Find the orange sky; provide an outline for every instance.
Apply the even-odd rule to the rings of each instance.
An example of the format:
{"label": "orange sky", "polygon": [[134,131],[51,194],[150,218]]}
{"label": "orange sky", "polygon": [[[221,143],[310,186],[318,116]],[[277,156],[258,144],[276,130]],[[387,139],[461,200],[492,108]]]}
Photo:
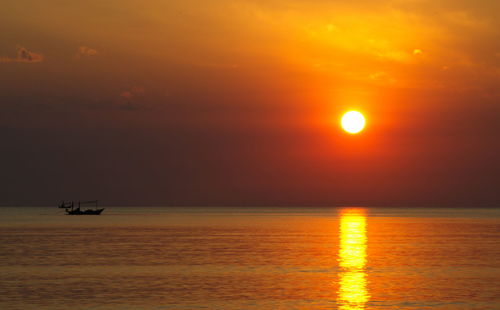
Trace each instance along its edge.
{"label": "orange sky", "polygon": [[[74,197],[98,196],[112,203],[265,205],[394,204],[490,205],[500,202],[498,191],[500,167],[498,160],[500,131],[500,3],[496,1],[449,0],[313,1],[298,0],[212,1],[89,1],[75,2],[19,0],[3,4],[0,13],[0,132],[4,143],[5,165],[1,204],[47,202]],[[338,127],[339,116],[348,109],[358,109],[367,116],[367,128],[360,136],[345,135]],[[59,182],[70,174],[75,182]]]}

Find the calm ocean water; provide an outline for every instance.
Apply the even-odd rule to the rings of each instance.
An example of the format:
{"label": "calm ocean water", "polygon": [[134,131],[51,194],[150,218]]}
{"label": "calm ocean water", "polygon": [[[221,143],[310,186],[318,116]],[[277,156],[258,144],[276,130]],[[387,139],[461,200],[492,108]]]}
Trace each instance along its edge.
{"label": "calm ocean water", "polygon": [[275,309],[500,309],[500,209],[492,209],[270,208],[128,208],[109,207],[101,216],[65,216],[55,208],[0,208],[0,309]]}

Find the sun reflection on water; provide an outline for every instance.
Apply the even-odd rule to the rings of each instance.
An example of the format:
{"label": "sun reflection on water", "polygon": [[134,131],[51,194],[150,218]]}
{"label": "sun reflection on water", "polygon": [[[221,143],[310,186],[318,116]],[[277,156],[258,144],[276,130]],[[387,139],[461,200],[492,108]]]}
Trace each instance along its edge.
{"label": "sun reflection on water", "polygon": [[369,298],[365,269],[366,263],[366,249],[367,245],[366,226],[366,217],[364,209],[343,209],[340,215],[340,238],[339,265],[341,269],[340,275],[340,285],[338,293],[338,297],[339,309],[346,310],[357,310],[365,309],[365,305]]}

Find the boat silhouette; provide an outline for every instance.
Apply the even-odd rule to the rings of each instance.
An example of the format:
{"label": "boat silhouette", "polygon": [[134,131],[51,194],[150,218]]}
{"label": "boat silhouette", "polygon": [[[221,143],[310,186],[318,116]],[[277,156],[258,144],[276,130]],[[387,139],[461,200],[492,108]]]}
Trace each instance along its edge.
{"label": "boat silhouette", "polygon": [[[100,215],[105,208],[98,208],[98,203],[97,199],[92,201],[86,201],[78,202],[78,207],[75,208],[74,203],[75,202],[71,202],[65,203],[67,202],[63,201],[59,204],[58,208],[62,208],[65,209],[67,215]],[[93,204],[95,208],[90,208],[83,210],[81,208],[82,205],[86,205],[88,204]]]}

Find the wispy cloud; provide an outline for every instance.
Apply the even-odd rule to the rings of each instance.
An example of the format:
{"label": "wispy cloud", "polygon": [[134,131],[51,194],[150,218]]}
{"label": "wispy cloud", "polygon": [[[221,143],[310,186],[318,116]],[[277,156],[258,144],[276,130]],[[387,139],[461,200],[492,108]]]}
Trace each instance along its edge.
{"label": "wispy cloud", "polygon": [[131,89],[127,90],[124,91],[120,93],[120,97],[127,99],[132,99],[137,96],[140,95],[144,94],[145,90],[144,87],[140,86],[133,86]]}
{"label": "wispy cloud", "polygon": [[94,56],[98,54],[98,51],[95,49],[85,46],[80,46],[75,56],[75,59],[80,59],[84,57]]}
{"label": "wispy cloud", "polygon": [[17,48],[17,52],[16,57],[0,57],[0,62],[10,62],[31,63],[35,63],[40,62],[44,60],[44,55],[40,54],[30,51],[23,47],[19,46]]}
{"label": "wispy cloud", "polygon": [[145,88],[142,86],[134,86],[129,89],[123,91],[119,94],[120,100],[119,105],[118,103],[118,108],[128,110],[135,110],[145,108],[144,104],[143,106],[144,100]]}

